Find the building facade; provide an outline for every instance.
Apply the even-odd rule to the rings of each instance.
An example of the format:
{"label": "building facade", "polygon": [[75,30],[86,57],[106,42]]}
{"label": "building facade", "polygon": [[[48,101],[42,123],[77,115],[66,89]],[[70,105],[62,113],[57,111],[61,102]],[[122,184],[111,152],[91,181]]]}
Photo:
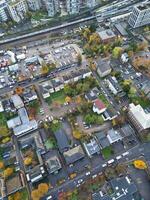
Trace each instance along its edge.
{"label": "building facade", "polygon": [[27,5],[28,3],[29,10],[34,11],[36,11],[40,9],[41,7],[41,1],[39,0],[27,0]]}
{"label": "building facade", "polygon": [[45,7],[47,11],[49,17],[52,17],[59,12],[60,8],[59,0],[44,0]]}
{"label": "building facade", "polygon": [[9,16],[7,8],[7,4],[5,0],[1,0],[0,3],[0,21],[3,22],[7,21],[8,20]]}
{"label": "building facade", "polygon": [[96,6],[96,0],[86,0],[86,6],[90,8],[92,8]]}
{"label": "building facade", "polygon": [[66,5],[68,14],[75,14],[79,13],[80,9],[80,0],[66,0]]}
{"label": "building facade", "polygon": [[145,4],[137,6],[134,7],[132,12],[129,18],[129,21],[128,22],[131,27],[135,28],[149,24],[150,24],[150,3],[146,4]]}
{"label": "building facade", "polygon": [[28,6],[26,0],[22,0],[18,1],[17,0],[13,0],[9,2],[8,5],[8,10],[10,15],[13,21],[14,20],[15,22],[19,22],[23,20],[26,16],[26,14],[28,10]]}

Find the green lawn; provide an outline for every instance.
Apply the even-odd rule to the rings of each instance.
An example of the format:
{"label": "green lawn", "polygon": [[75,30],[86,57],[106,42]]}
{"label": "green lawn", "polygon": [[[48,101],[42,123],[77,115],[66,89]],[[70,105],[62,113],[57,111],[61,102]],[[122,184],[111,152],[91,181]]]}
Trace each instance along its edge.
{"label": "green lawn", "polygon": [[108,101],[104,95],[102,93],[101,95],[100,93],[99,98],[105,105],[106,106],[108,107],[110,105]]}
{"label": "green lawn", "polygon": [[45,143],[45,145],[47,149],[51,149],[56,148],[57,144],[56,146],[56,142],[54,138],[49,138]]}
{"label": "green lawn", "polygon": [[65,97],[66,97],[64,93],[64,90],[60,90],[60,91],[53,93],[52,93],[50,97],[46,99],[46,101],[49,105],[50,104],[54,102],[56,103],[63,104],[65,101]]}
{"label": "green lawn", "polygon": [[1,113],[0,114],[0,135],[3,136],[7,136],[9,132],[7,125],[7,120],[4,112],[3,112]]}
{"label": "green lawn", "polygon": [[135,96],[137,97],[132,98],[131,101],[136,104],[140,104],[143,108],[146,108],[150,106],[150,100],[146,99],[145,99],[141,97]]}
{"label": "green lawn", "polygon": [[34,12],[32,15],[32,19],[39,21],[40,19],[44,19],[49,18],[46,12],[44,11],[37,11],[39,12]]}
{"label": "green lawn", "polygon": [[101,150],[102,154],[105,159],[109,159],[113,153],[112,147],[110,146],[108,147],[107,147]]}

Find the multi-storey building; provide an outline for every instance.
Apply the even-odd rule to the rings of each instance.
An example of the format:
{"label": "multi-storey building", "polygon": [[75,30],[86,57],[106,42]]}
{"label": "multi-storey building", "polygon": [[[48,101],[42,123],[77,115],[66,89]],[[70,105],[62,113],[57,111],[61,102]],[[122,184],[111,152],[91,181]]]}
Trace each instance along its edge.
{"label": "multi-storey building", "polygon": [[86,0],[86,6],[90,8],[94,8],[92,7],[96,6],[96,0]]}
{"label": "multi-storey building", "polygon": [[39,10],[41,7],[41,1],[39,0],[27,0],[27,3],[30,10],[33,11]]}
{"label": "multi-storey building", "polygon": [[134,28],[135,28],[145,25],[150,24],[150,3],[146,3],[148,4],[139,5],[134,7],[132,12],[129,18],[129,22],[128,20],[129,25],[133,27]]}
{"label": "multi-storey building", "polygon": [[60,8],[59,4],[59,0],[46,0],[42,1],[44,2],[47,12],[48,12],[48,16],[52,17],[59,12]]}
{"label": "multi-storey building", "polygon": [[70,14],[75,14],[79,13],[80,9],[80,2],[81,4],[80,0],[66,0],[67,13],[68,12]]}
{"label": "multi-storey building", "polygon": [[27,5],[26,0],[11,0],[10,2],[9,0],[7,7],[8,5],[8,10],[12,19],[17,22],[19,22],[24,19],[28,10],[28,6]]}
{"label": "multi-storey building", "polygon": [[150,129],[150,113],[145,111],[140,105],[137,105],[131,104],[130,103],[129,108],[128,116],[131,122],[137,130],[139,132],[144,131],[142,130]]}
{"label": "multi-storey building", "polygon": [[3,22],[8,20],[9,16],[7,8],[7,4],[5,0],[1,0],[0,3],[0,21]]}

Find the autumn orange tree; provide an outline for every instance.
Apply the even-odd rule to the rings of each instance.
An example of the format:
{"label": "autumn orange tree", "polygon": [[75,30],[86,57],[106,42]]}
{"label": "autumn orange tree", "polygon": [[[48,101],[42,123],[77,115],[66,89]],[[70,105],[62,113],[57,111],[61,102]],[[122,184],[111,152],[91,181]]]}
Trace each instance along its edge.
{"label": "autumn orange tree", "polygon": [[31,164],[32,162],[32,158],[30,157],[26,157],[24,161],[24,164],[27,166]]}
{"label": "autumn orange tree", "polygon": [[12,175],[14,171],[13,168],[8,167],[8,169],[7,167],[4,171],[4,177],[6,178]]}
{"label": "autumn orange tree", "polygon": [[138,169],[147,169],[147,167],[146,163],[142,160],[135,160],[133,163],[134,167]]}
{"label": "autumn orange tree", "polygon": [[42,183],[38,185],[38,191],[41,195],[41,196],[45,195],[48,191],[49,187],[48,184],[44,183]]}
{"label": "autumn orange tree", "polygon": [[31,196],[33,200],[40,200],[41,196],[42,197],[38,190],[39,189],[36,189],[31,192]]}
{"label": "autumn orange tree", "polygon": [[4,164],[1,160],[0,163],[0,169],[4,169]]}
{"label": "autumn orange tree", "polygon": [[15,90],[16,94],[20,95],[21,94],[22,94],[24,90],[25,89],[21,87],[17,87]]}

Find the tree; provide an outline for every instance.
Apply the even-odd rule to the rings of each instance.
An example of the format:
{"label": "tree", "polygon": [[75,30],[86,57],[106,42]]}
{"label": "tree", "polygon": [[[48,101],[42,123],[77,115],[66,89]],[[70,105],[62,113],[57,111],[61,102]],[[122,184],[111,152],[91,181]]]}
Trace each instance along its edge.
{"label": "tree", "polygon": [[32,158],[30,157],[26,157],[24,161],[24,163],[26,166],[31,165],[32,161]]}
{"label": "tree", "polygon": [[90,29],[89,28],[85,28],[83,31],[83,37],[87,40],[88,40],[91,33]]}
{"label": "tree", "polygon": [[97,45],[100,44],[100,38],[98,33],[92,33],[94,34],[90,35],[89,42],[90,45],[95,44]]}
{"label": "tree", "polygon": [[112,52],[113,57],[115,58],[119,58],[119,57],[123,51],[124,50],[120,47],[115,47]]}
{"label": "tree", "polygon": [[28,11],[26,13],[27,18],[30,19],[31,19],[32,15],[32,12]]}
{"label": "tree", "polygon": [[20,192],[16,192],[13,196],[14,200],[22,200],[22,196]]}
{"label": "tree", "polygon": [[71,97],[67,96],[65,99],[66,104],[67,103],[71,103],[72,99]]}
{"label": "tree", "polygon": [[73,130],[73,136],[74,138],[79,140],[80,138],[81,140],[82,134],[78,129],[74,129],[76,130]]}
{"label": "tree", "polygon": [[43,65],[41,71],[42,74],[46,74],[49,73],[49,67],[47,65]]}
{"label": "tree", "polygon": [[135,160],[133,163],[134,167],[138,169],[147,169],[147,164],[142,160]]}
{"label": "tree", "polygon": [[41,196],[45,195],[48,191],[49,187],[48,184],[44,183],[42,183],[38,185],[38,191],[41,195]]}
{"label": "tree", "polygon": [[33,200],[40,200],[41,196],[41,195],[38,190],[37,188],[35,191],[34,189],[31,193],[31,196]]}
{"label": "tree", "polygon": [[1,160],[0,163],[0,169],[4,169],[4,164]]}
{"label": "tree", "polygon": [[131,49],[129,52],[128,50],[128,55],[129,57],[133,57],[134,55],[134,53]]}
{"label": "tree", "polygon": [[16,87],[15,91],[17,95],[18,94],[19,95],[23,93],[24,89],[25,88],[20,87]]}
{"label": "tree", "polygon": [[13,168],[8,167],[8,169],[7,167],[4,171],[4,177],[6,177],[6,178],[12,175],[14,171]]}

